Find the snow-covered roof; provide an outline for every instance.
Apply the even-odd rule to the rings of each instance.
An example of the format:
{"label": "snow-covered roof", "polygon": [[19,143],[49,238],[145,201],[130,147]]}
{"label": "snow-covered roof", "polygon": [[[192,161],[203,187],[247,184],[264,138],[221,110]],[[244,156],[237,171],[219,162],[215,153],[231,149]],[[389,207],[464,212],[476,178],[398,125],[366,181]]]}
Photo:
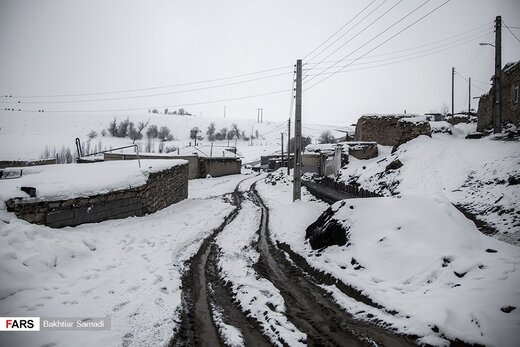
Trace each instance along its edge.
{"label": "snow-covered roof", "polygon": [[506,73],[512,72],[513,70],[519,66],[520,66],[520,60],[519,60],[515,62],[510,62],[505,65],[503,69],[503,72]]}
{"label": "snow-covered roof", "polygon": [[152,160],[141,160],[141,168],[139,168],[137,160],[113,161],[82,164],[61,164],[5,169],[9,170],[22,170],[22,178],[0,179],[0,200],[4,201],[16,197],[29,197],[26,193],[20,190],[21,186],[35,187],[37,198],[43,197],[47,200],[59,200],[100,194],[115,190],[132,188],[144,185],[150,173],[161,171],[188,162],[180,159],[170,160],[150,159]]}

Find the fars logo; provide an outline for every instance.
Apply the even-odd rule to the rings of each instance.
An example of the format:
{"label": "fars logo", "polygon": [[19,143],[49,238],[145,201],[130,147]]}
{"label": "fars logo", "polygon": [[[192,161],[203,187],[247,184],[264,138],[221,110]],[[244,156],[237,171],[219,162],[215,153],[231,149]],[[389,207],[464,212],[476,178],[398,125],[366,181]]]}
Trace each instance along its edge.
{"label": "fars logo", "polygon": [[40,317],[0,317],[0,331],[40,331]]}

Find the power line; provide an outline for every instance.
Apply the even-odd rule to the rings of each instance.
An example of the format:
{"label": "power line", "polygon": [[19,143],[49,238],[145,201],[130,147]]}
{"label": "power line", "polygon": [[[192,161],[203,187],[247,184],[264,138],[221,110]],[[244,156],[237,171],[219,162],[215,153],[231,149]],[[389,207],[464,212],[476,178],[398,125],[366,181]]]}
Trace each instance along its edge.
{"label": "power line", "polygon": [[[392,55],[403,52],[413,50],[424,47],[434,45],[438,43],[445,42],[457,37],[465,35],[473,31],[479,30],[475,33],[467,37],[456,40],[451,43],[453,43],[468,39],[474,37],[481,37],[480,33],[486,32],[490,32],[494,29],[491,27],[490,29],[486,28],[485,29],[477,30],[485,26],[489,26],[492,22],[487,23],[477,27],[456,35],[451,36],[440,40],[417,46],[390,52],[382,54],[377,54],[364,57],[367,58],[365,59],[383,56]],[[312,65],[329,64],[339,62],[337,61],[324,61],[320,63],[316,63],[308,62],[304,65]],[[451,44],[450,42],[446,44]],[[355,58],[350,59],[354,60]]]}
{"label": "power line", "polygon": [[[353,17],[345,24],[328,38],[310,52],[302,59],[304,60],[327,42],[338,33],[342,30],[369,7],[377,0],[374,0],[371,2],[364,8]],[[318,54],[319,55],[321,52]]]}
{"label": "power line", "polygon": [[[243,77],[253,75],[274,71],[290,68],[293,66],[291,65],[285,66],[248,73],[241,74],[224,77],[217,78],[183,83],[173,84],[161,86],[156,86],[144,88],[122,90],[112,91],[94,92],[88,93],[64,94],[31,95],[9,95],[10,98],[41,98],[64,97],[70,97],[91,96],[109,94],[115,94],[144,91],[151,90],[168,88],[191,85],[218,81]],[[8,97],[8,95],[4,95],[4,97]]]}
{"label": "power line", "polygon": [[514,37],[519,43],[520,41],[520,39],[511,31],[510,27],[506,26],[508,25],[506,24],[505,23],[502,19],[502,22],[503,24]]}
{"label": "power line", "polygon": [[[322,59],[319,63],[321,63],[324,61],[333,54],[350,42],[355,38],[365,31],[367,29],[378,21],[403,1],[404,0],[401,0],[391,7],[385,12],[377,18],[355,35],[349,40],[342,45],[337,48],[331,53]],[[313,79],[314,79],[314,77],[310,77],[312,78],[304,83],[307,83]],[[423,5],[428,2],[431,0],[426,0],[426,1]],[[348,55],[347,56],[347,57],[352,54],[352,53]]]}
{"label": "power line", "polygon": [[[426,0],[426,1],[421,4],[421,5],[417,7],[412,11],[407,14],[396,22],[362,45],[357,49],[348,54],[339,61],[328,68],[323,72],[323,73],[327,71],[331,68],[335,66],[340,62],[343,61],[350,56],[380,36],[393,27],[399,23],[407,17],[422,7],[427,4],[430,0]],[[351,63],[351,64],[362,58],[364,56],[368,54],[370,51],[369,52],[360,57],[359,57]],[[317,77],[318,76],[315,76],[310,79],[305,82],[307,83],[311,81]],[[315,86],[314,85],[309,88],[307,89],[309,89]],[[333,75],[331,75],[326,78],[329,78]],[[376,21],[381,18],[380,16]],[[322,82],[318,82],[318,84],[320,83]]]}
{"label": "power line", "polygon": [[[355,64],[351,64],[344,66],[336,66],[336,68],[339,68],[351,66],[363,65],[379,63],[415,55],[423,53],[428,53],[414,57],[397,61],[393,63],[396,63],[406,61],[430,55],[464,45],[468,43],[472,42],[477,38],[482,37],[486,35],[475,36],[477,37],[465,38],[465,41],[459,42],[463,39],[435,47],[425,50],[414,52],[407,54],[399,56],[382,59],[371,61],[362,62]],[[371,68],[381,66],[390,65],[388,64],[383,64],[372,66],[366,68]],[[316,70],[325,70],[329,67],[317,67]],[[315,76],[319,74],[309,74],[309,76]],[[354,69],[350,71],[362,70],[360,69]],[[357,60],[353,58],[352,60]],[[335,66],[330,66],[331,68]]]}
{"label": "power line", "polygon": [[[417,23],[449,2],[451,0],[447,0],[441,4],[403,29],[401,30],[370,50],[360,57],[359,56],[358,60],[381,46],[397,36]],[[357,51],[365,45],[385,32],[395,25],[400,22],[425,4],[428,0],[402,18],[391,26],[356,50]],[[312,88],[326,80],[331,77],[336,73],[340,72],[343,68],[342,69],[328,76],[306,89],[307,90]],[[351,64],[355,62],[354,60]],[[347,55],[345,58],[349,56]]]}
{"label": "power line", "polygon": [[259,94],[235,97],[231,98],[214,100],[182,104],[170,105],[153,106],[132,108],[114,109],[85,110],[45,110],[23,109],[12,109],[12,111],[37,112],[69,113],[85,113],[108,112],[118,112],[133,111],[146,110],[156,108],[163,108],[182,107],[216,103],[223,102],[239,100],[258,97],[278,94],[287,92],[291,91],[289,89],[285,89],[276,91],[263,93]]}
{"label": "power line", "polygon": [[[469,80],[465,77],[460,74],[460,73],[455,70],[455,74],[459,76],[458,77],[462,78],[465,81],[469,83]],[[473,83],[473,77],[472,79],[471,86],[472,86],[484,92],[488,92],[487,91],[481,88]]]}
{"label": "power line", "polygon": [[76,100],[54,101],[0,101],[0,104],[12,103],[21,104],[60,104],[79,103],[92,102],[107,101],[120,100],[137,99],[141,98],[162,96],[197,91],[207,90],[215,88],[218,88],[235,85],[252,82],[269,78],[277,77],[290,74],[286,72],[242,81],[233,82],[212,86],[184,90],[161,93],[145,95],[123,96],[119,97],[107,98],[90,99]]}
{"label": "power line", "polygon": [[[311,61],[316,58],[322,53],[334,44],[351,31],[361,23],[368,17],[377,10],[389,0],[384,0],[384,1],[370,12],[352,27],[337,38],[331,43],[326,47],[324,48],[319,52],[311,58],[308,60]],[[369,4],[370,6],[373,2]],[[340,46],[338,49],[341,48]]]}

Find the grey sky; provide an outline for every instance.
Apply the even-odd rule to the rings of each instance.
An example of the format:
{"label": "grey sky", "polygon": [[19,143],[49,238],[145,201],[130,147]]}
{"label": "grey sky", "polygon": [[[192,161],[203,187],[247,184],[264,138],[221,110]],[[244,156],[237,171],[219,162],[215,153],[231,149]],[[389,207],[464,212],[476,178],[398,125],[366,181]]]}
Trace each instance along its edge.
{"label": "grey sky", "polygon": [[[22,96],[91,93],[130,90],[185,83],[251,73],[269,69],[280,68],[269,72],[207,83],[113,94],[35,99],[15,99],[36,104],[22,104],[22,109],[69,110],[76,111],[148,108],[170,105],[181,106],[196,114],[222,116],[225,105],[229,117],[256,118],[256,108],[262,107],[267,120],[285,120],[289,115],[290,91],[262,97],[195,105],[188,105],[291,89],[292,65],[311,51],[366,6],[370,1],[329,0],[325,1],[279,0],[244,1],[231,0],[157,1],[0,0],[0,93]],[[452,0],[438,10],[398,36],[358,61],[346,70],[360,70],[339,73],[305,92],[303,98],[303,117],[305,122],[346,125],[353,122],[363,113],[422,112],[440,109],[443,103],[450,104],[451,66],[463,76],[475,79],[472,95],[480,95],[493,73],[494,48],[478,46],[479,41],[495,42],[492,27],[496,15],[501,15],[507,25],[520,28],[520,0]],[[337,47],[353,39],[325,61],[336,61],[351,53],[350,58],[357,58],[445,1],[432,0],[379,38],[356,51],[361,46],[426,0],[377,0],[342,32],[352,30],[312,62],[318,62]],[[520,43],[503,27],[503,63],[520,59]],[[457,75],[455,110],[467,109],[467,82]],[[184,91],[260,78],[279,74],[283,75],[230,86],[144,98],[138,96]],[[393,5],[397,6],[356,37],[352,38]],[[352,26],[381,3],[380,8],[358,25]],[[78,100],[132,97],[126,99],[82,102]],[[3,104],[0,113],[5,118],[14,114],[2,110],[10,104]],[[308,83],[307,87],[322,79],[318,76]],[[75,102],[42,104],[38,101]],[[315,69],[306,73],[311,75],[324,70]],[[520,38],[520,29],[511,30]],[[446,40],[465,31],[469,33]],[[337,66],[344,66],[351,62],[347,60]],[[373,69],[368,66],[387,64]]]}

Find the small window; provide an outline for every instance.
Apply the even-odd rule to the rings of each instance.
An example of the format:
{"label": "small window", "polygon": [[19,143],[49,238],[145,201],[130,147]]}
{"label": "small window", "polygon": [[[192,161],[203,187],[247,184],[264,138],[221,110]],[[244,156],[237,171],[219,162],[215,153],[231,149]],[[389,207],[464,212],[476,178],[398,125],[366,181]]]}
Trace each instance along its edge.
{"label": "small window", "polygon": [[517,82],[513,84],[512,89],[512,102],[514,105],[518,104],[519,100],[519,96],[520,82]]}

